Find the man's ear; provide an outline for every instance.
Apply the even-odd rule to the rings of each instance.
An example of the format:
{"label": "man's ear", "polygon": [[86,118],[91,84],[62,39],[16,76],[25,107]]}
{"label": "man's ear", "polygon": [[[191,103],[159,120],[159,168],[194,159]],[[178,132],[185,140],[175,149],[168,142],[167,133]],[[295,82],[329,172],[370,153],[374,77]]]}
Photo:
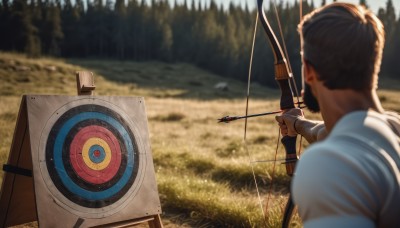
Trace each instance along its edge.
{"label": "man's ear", "polygon": [[317,74],[314,67],[305,59],[303,57],[303,63],[304,79],[306,83],[309,83],[317,79]]}

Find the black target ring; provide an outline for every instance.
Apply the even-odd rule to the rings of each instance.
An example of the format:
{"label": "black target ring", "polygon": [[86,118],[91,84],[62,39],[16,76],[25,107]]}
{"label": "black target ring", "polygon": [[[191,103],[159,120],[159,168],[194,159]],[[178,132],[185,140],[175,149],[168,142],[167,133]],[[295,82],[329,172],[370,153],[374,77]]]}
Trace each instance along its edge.
{"label": "black target ring", "polygon": [[[65,142],[65,146],[63,148],[63,163],[67,171],[68,170],[74,170],[71,164],[71,160],[69,155],[69,146],[79,130],[80,129],[89,126],[96,126],[96,125],[108,127],[120,142],[122,142],[122,138],[119,133],[112,128],[110,128],[109,124],[103,121],[99,120],[95,121],[91,120],[76,124],[74,129],[71,130],[71,134],[67,138]],[[90,183],[86,181],[81,178],[74,172],[69,173],[70,177],[81,187],[84,189],[95,192],[104,190],[110,187],[115,185],[118,181],[123,172],[127,162],[127,156],[121,156],[122,158],[121,164],[118,170],[118,175],[114,175],[112,179],[105,183],[96,184]],[[120,143],[121,149],[121,154],[126,155],[126,149]]]}
{"label": "black target ring", "polygon": [[[50,130],[45,149],[45,156],[48,173],[56,188],[65,197],[72,202],[86,208],[102,208],[113,204],[120,200],[130,189],[137,177],[139,165],[139,154],[136,140],[128,124],[123,117],[116,112],[104,106],[92,104],[87,105],[80,105],[72,108],[65,112],[59,117]],[[73,159],[71,150],[74,140],[82,129],[87,129],[87,133],[82,134],[86,137],[91,137],[100,142],[105,142],[106,146],[101,150],[107,152],[105,156],[109,155],[109,164],[111,169],[115,171],[115,175],[107,181],[99,183],[96,182],[96,177],[102,174],[97,168],[96,164],[82,162],[82,158]],[[74,168],[73,166],[88,170],[89,167],[93,172],[88,171],[85,173]],[[120,159],[112,160],[116,155],[120,156]],[[98,133],[98,129],[104,129],[102,134]],[[82,148],[86,145],[77,145],[76,148]],[[114,164],[118,164],[119,168],[111,167]],[[79,157],[79,153],[74,153],[75,157]],[[82,157],[86,152],[84,150]],[[78,143],[82,141],[76,140]],[[87,167],[83,167],[86,163]]]}

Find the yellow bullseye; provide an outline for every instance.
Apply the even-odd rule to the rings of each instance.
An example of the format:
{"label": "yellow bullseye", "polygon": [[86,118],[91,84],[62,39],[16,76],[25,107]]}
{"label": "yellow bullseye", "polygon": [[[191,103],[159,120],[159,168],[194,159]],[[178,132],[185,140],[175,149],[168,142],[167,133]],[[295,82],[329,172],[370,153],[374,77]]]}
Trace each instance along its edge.
{"label": "yellow bullseye", "polygon": [[[86,165],[93,170],[102,170],[106,168],[109,164],[111,160],[112,155],[111,150],[109,146],[105,141],[100,138],[95,137],[87,140],[84,144],[82,149],[82,153],[83,159]],[[92,145],[97,145],[101,146],[104,150],[105,154],[104,160],[98,163],[94,163],[90,158],[89,154],[91,146],[94,146]]]}

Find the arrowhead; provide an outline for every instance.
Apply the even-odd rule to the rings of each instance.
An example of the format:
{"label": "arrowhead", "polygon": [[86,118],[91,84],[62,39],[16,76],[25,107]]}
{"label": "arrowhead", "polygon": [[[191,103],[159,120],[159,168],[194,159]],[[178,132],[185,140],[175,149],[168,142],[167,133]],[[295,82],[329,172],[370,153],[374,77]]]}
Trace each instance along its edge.
{"label": "arrowhead", "polygon": [[230,120],[228,119],[231,117],[227,116],[224,116],[226,117],[221,117],[223,118],[218,119],[218,123],[222,123],[221,122],[225,123],[229,123]]}

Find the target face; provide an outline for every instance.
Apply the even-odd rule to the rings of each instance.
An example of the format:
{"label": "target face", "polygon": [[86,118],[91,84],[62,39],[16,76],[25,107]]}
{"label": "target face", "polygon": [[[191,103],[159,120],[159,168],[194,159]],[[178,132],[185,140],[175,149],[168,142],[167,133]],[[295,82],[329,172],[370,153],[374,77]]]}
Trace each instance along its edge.
{"label": "target face", "polygon": [[45,182],[55,199],[60,201],[62,207],[80,216],[92,218],[102,217],[116,213],[126,205],[129,197],[133,197],[140,185],[142,179],[141,171],[143,167],[139,151],[141,141],[134,135],[136,127],[123,111],[104,101],[95,100],[88,104],[80,104],[86,102],[74,102],[58,109],[46,125],[45,132],[48,132],[48,136],[43,145],[45,151],[41,157],[41,167]]}

